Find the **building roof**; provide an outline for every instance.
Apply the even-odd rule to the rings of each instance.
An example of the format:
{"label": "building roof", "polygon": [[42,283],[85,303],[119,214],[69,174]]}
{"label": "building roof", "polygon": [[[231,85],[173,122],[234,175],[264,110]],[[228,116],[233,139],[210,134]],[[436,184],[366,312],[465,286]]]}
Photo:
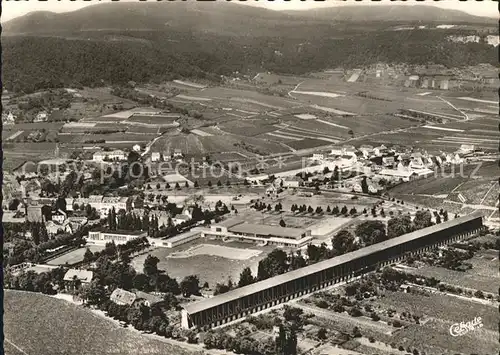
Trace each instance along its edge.
{"label": "building roof", "polygon": [[110,300],[116,303],[131,305],[134,303],[137,297],[133,292],[130,292],[120,288],[118,288],[114,290],[110,296]]}
{"label": "building roof", "polygon": [[235,289],[220,295],[200,301],[182,306],[190,314],[194,314],[203,310],[218,306],[226,303],[290,281],[334,267],[359,258],[365,257],[381,250],[387,249],[406,242],[420,238],[426,235],[442,231],[455,226],[478,219],[482,217],[480,213],[476,212],[472,214],[454,219],[419,230],[379,243],[348,253],[295,270],[243,287]]}
{"label": "building roof", "polygon": [[227,219],[214,224],[214,226],[218,226],[228,228],[230,228],[236,225],[240,224],[244,222],[244,220],[237,218],[230,218],[232,219]]}
{"label": "building roof", "polygon": [[90,283],[91,282],[93,277],[93,271],[74,269],[70,269],[65,273],[64,277],[64,281],[72,281],[75,277],[82,282]]}
{"label": "building roof", "polygon": [[165,239],[165,242],[175,243],[175,242],[183,240],[195,235],[200,234],[200,231],[198,230],[191,230],[184,233],[179,234],[175,236]]}
{"label": "building roof", "polygon": [[415,173],[414,172],[410,170],[392,169],[383,169],[378,173],[381,175],[393,176],[398,177],[409,177],[413,175]]}
{"label": "building roof", "polygon": [[276,226],[247,223],[241,223],[228,228],[229,231],[235,233],[254,234],[274,236],[281,237],[289,237],[296,239],[300,239],[306,233],[305,229]]}
{"label": "building roof", "polygon": [[147,301],[152,305],[163,301],[160,297],[153,295],[152,294],[140,291],[135,291],[136,299],[143,299]]}

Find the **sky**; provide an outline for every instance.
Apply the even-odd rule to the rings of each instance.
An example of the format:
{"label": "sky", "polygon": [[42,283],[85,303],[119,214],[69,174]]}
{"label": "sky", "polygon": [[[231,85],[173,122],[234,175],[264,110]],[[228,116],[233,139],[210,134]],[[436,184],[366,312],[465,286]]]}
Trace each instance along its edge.
{"label": "sky", "polygon": [[[287,1],[279,0],[273,1],[257,0],[255,1],[247,1],[241,3],[246,5],[263,7],[274,10],[302,10],[316,8],[336,6],[357,5],[383,6],[387,5],[412,6],[416,4],[436,6],[442,8],[459,10],[478,16],[498,17],[498,2],[492,0],[478,1],[469,0],[469,1],[448,0],[434,1],[410,1],[396,3],[395,1],[383,0],[379,3],[364,1],[353,1],[327,0],[323,2],[293,0]],[[1,22],[6,21],[33,11],[44,11],[61,12],[74,11],[90,5],[96,4],[98,1],[88,1],[52,0],[41,1],[31,0],[2,0],[2,7]],[[99,0],[100,3],[111,2],[110,0]],[[123,1],[139,1],[137,0],[120,0]]]}

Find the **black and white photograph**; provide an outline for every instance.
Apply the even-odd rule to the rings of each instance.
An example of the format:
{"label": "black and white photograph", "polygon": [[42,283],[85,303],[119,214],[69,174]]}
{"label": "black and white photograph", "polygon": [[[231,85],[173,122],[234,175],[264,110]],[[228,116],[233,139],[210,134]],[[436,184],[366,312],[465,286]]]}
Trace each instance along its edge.
{"label": "black and white photograph", "polygon": [[86,0],[1,1],[2,209],[3,355],[498,355],[500,348],[499,12],[498,1],[460,1],[250,0],[246,1]]}

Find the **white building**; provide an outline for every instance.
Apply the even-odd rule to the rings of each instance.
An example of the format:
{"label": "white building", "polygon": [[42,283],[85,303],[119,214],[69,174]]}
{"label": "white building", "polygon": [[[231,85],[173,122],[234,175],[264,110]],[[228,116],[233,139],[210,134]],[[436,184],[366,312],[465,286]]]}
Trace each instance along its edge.
{"label": "white building", "polygon": [[387,152],[387,147],[384,145],[380,145],[382,146],[375,147],[373,150],[374,155],[378,156],[382,156],[383,154]]}
{"label": "white building", "polygon": [[373,154],[373,146],[369,145],[362,145],[359,149],[359,150],[363,155],[366,159],[367,158]]}
{"label": "white building", "polygon": [[202,236],[201,235],[200,231],[196,230],[193,230],[186,232],[170,238],[162,242],[163,245],[168,248],[173,248],[175,247],[189,242],[200,238]]}
{"label": "white building", "polygon": [[124,151],[120,150],[115,150],[111,151],[102,151],[94,153],[93,157],[93,161],[97,161],[102,162],[106,160],[115,161],[119,161],[126,160],[127,157]]}
{"label": "white building", "polygon": [[53,221],[58,223],[61,224],[67,219],[67,214],[63,211],[59,209],[58,210],[53,212],[52,215],[52,219]]}
{"label": "white building", "polygon": [[151,156],[151,160],[152,162],[156,162],[161,160],[161,156],[159,152],[152,152]]}
{"label": "white building", "polygon": [[459,152],[462,153],[470,153],[474,151],[475,147],[474,145],[470,144],[462,144],[459,149]]}
{"label": "white building", "polygon": [[5,125],[11,125],[15,124],[16,115],[15,117],[12,113],[12,112],[7,113],[9,114],[3,114],[2,117],[2,123]]}
{"label": "white building", "polygon": [[312,160],[319,161],[320,161],[320,162],[324,160],[324,154],[316,153],[312,155]]}
{"label": "white building", "polygon": [[139,238],[143,238],[147,236],[147,232],[136,231],[135,233],[130,231],[124,232],[115,231],[111,232],[89,231],[87,239],[88,243],[103,245],[110,242],[114,242],[116,244],[124,244],[132,240]]}
{"label": "white building", "polygon": [[141,146],[139,144],[135,144],[132,149],[136,152],[140,152],[141,150]]}
{"label": "white building", "polygon": [[47,116],[48,118],[47,112],[43,111],[42,111],[38,113],[33,121],[34,122],[43,122],[47,121]]}

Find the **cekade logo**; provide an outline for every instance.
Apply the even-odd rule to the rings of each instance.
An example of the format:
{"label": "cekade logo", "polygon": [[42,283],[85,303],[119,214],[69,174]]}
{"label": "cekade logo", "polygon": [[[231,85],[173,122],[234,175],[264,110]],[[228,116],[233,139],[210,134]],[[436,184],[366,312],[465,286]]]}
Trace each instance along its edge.
{"label": "cekade logo", "polygon": [[483,325],[481,317],[477,317],[472,320],[472,321],[456,323],[452,324],[449,330],[450,334],[455,337],[464,335],[471,331],[473,331],[476,329],[483,327]]}

